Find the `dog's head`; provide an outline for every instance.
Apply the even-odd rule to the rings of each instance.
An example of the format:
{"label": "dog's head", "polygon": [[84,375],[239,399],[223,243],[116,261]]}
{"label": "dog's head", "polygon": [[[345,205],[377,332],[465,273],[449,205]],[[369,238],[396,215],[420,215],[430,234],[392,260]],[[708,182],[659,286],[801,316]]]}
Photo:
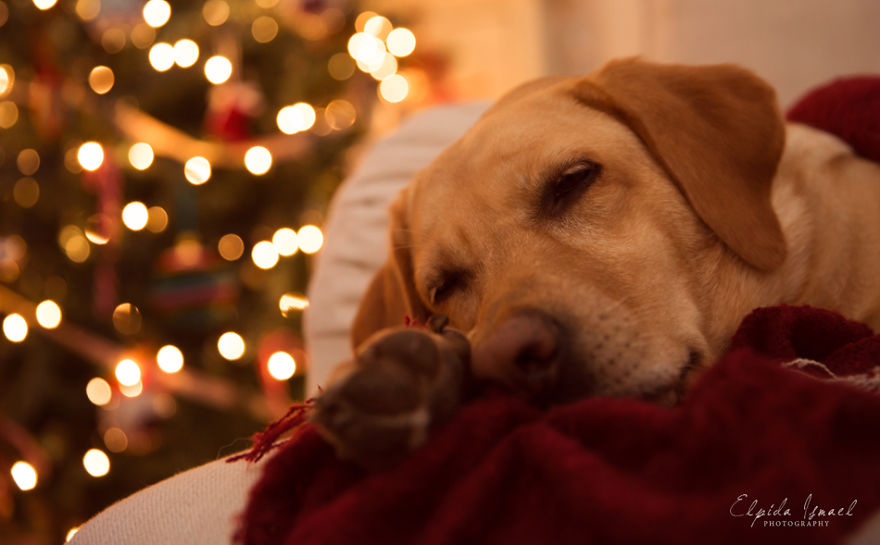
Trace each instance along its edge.
{"label": "dog's head", "polygon": [[748,71],[731,65],[696,67],[661,65],[631,59],[613,62],[588,77],[545,79],[525,85],[500,100],[457,142],[445,151],[402,192],[392,207],[392,256],[371,284],[353,328],[355,345],[379,328],[400,324],[404,314],[423,320],[433,313],[447,314],[453,326],[468,333],[473,345],[473,371],[479,376],[495,378],[534,395],[563,399],[596,393],[666,400],[680,388],[689,372],[713,359],[745,312],[762,302],[751,297],[751,284],[778,268],[786,258],[786,242],[770,202],[770,188],[784,144],[784,128],[772,88]]}

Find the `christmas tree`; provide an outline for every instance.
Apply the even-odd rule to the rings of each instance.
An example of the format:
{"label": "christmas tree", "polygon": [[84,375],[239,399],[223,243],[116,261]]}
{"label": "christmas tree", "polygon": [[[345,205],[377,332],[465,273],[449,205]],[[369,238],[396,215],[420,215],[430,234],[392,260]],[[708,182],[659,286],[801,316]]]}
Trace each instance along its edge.
{"label": "christmas tree", "polygon": [[308,304],[304,293],[312,257],[323,245],[320,225],[330,195],[341,180],[347,152],[367,128],[374,102],[396,103],[407,97],[407,81],[398,71],[398,61],[416,47],[413,34],[384,18],[332,0],[215,0],[169,3],[164,0],[0,0],[0,320],[0,543],[59,543],[80,523],[114,501],[178,471],[245,448],[248,437],[302,396],[307,362],[300,335],[301,312]]}

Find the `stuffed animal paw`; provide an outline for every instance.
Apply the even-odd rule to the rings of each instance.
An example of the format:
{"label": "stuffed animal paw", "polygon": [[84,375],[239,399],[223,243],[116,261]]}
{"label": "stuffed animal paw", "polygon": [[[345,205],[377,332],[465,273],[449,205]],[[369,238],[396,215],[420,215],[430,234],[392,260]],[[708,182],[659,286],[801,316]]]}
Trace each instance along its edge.
{"label": "stuffed animal paw", "polygon": [[382,469],[399,461],[424,442],[431,427],[448,419],[461,403],[471,347],[464,335],[448,327],[446,316],[433,316],[426,328],[403,327],[381,330],[365,341],[357,350],[347,375],[336,381],[317,398],[311,419],[321,434],[336,447],[337,454],[369,469]]}

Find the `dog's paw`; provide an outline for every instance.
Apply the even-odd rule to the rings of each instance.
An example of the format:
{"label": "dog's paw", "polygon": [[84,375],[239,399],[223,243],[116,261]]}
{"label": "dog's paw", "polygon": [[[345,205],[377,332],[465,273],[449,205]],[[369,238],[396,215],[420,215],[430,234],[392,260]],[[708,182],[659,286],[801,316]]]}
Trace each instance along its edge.
{"label": "dog's paw", "polygon": [[467,354],[467,341],[459,334],[448,330],[444,333],[441,326],[438,331],[409,328],[382,331],[364,343],[357,353],[352,372],[326,390],[316,401],[312,421],[325,438],[334,444],[340,457],[351,459],[367,468],[376,469],[392,465],[424,442],[431,426],[441,422],[450,416],[460,404]]}

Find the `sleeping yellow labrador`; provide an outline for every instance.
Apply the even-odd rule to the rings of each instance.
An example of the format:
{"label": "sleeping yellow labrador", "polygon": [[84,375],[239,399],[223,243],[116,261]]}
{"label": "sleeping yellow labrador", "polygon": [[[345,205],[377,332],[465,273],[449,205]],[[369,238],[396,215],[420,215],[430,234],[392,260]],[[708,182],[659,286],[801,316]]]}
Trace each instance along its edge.
{"label": "sleeping yellow labrador", "polygon": [[[544,404],[594,395],[627,396],[675,404],[693,377],[720,355],[743,317],[756,307],[785,303],[823,306],[880,329],[880,166],[857,157],[837,138],[803,126],[784,124],[772,88],[749,71],[732,65],[702,66],[661,65],[629,59],[613,62],[587,77],[543,79],[524,85],[504,97],[401,192],[391,209],[391,255],[369,288],[352,329],[356,358],[319,399],[313,420],[342,454],[369,465],[381,465],[421,443],[429,426],[447,417],[456,407],[468,382],[489,379]],[[405,315],[428,325],[425,329],[399,328]]]}

